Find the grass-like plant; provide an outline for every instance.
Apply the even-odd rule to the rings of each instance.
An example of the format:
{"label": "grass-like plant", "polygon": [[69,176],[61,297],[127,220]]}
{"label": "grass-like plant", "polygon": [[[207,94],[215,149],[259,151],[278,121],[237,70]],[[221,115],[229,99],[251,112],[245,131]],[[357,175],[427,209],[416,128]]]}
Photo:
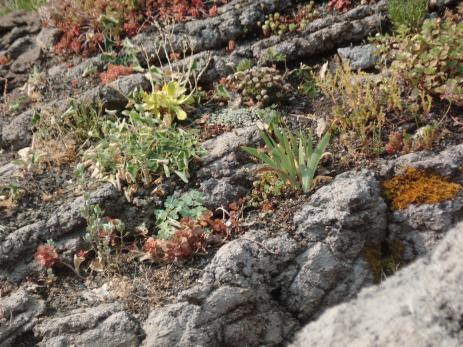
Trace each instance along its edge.
{"label": "grass-like plant", "polygon": [[331,121],[334,129],[339,132],[345,144],[352,153],[360,150],[365,153],[374,154],[383,146],[381,136],[383,127],[386,122],[386,116],[391,113],[402,113],[405,109],[401,96],[403,88],[395,76],[385,76],[379,81],[363,71],[355,72],[346,64],[338,66],[334,74],[328,73],[317,77],[317,83],[322,93],[333,102]]}
{"label": "grass-like plant", "polygon": [[249,147],[242,147],[243,150],[262,161],[269,169],[275,172],[284,182],[289,181],[293,187],[301,188],[305,194],[311,189],[316,170],[321,159],[330,140],[330,133],[325,134],[314,150],[312,143],[312,137],[311,133],[304,133],[299,130],[298,139],[289,131],[275,127],[273,131],[276,139],[261,130],[260,134],[268,150],[267,153],[259,151],[258,149]]}
{"label": "grass-like plant", "polygon": [[388,0],[388,15],[390,19],[393,24],[395,30],[399,32],[405,30],[418,31],[420,28],[425,18],[428,11],[428,0]]}
{"label": "grass-like plant", "polygon": [[0,1],[0,16],[8,14],[10,12],[22,10],[29,11],[35,11],[42,5],[46,3],[46,0],[2,0],[4,1]]}

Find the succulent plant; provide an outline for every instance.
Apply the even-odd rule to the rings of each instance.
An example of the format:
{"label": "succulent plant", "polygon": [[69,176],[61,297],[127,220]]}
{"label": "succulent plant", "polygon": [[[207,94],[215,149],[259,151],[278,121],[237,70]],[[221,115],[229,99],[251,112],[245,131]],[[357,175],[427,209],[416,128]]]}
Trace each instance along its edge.
{"label": "succulent plant", "polygon": [[315,3],[313,0],[304,6],[300,6],[295,14],[291,16],[284,16],[277,12],[266,16],[264,23],[258,23],[259,26],[261,26],[264,36],[278,35],[282,35],[289,32],[301,31],[305,29],[309,22],[319,17],[321,13],[315,7]]}
{"label": "succulent plant", "polygon": [[284,97],[291,89],[291,84],[285,83],[284,78],[278,70],[272,67],[255,67],[244,71],[240,71],[226,78],[225,83],[228,90],[235,92],[241,95],[243,100],[250,101],[259,107],[263,107],[275,102],[275,101]]}

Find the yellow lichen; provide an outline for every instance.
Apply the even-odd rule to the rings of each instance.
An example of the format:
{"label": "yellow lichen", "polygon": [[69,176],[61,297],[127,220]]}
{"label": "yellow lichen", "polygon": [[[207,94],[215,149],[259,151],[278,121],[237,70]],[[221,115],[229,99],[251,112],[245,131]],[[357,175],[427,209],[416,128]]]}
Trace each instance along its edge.
{"label": "yellow lichen", "polygon": [[411,167],[407,167],[402,175],[398,175],[384,182],[383,185],[386,197],[391,200],[393,209],[397,210],[405,208],[412,204],[433,204],[452,199],[463,187],[459,184],[451,182],[447,179],[437,174],[426,171],[421,171]]}

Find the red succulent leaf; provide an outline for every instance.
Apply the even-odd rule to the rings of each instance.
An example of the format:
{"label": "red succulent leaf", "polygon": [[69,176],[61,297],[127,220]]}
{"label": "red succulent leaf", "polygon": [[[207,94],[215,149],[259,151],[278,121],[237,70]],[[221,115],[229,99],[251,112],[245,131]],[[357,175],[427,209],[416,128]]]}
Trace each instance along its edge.
{"label": "red succulent leaf", "polygon": [[209,10],[208,15],[209,13],[209,16],[213,17],[217,15],[218,13],[218,9],[217,5],[213,5]]}
{"label": "red succulent leaf", "polygon": [[330,2],[328,4],[328,8],[329,10],[333,10],[334,7],[338,12],[342,12],[347,10],[348,9],[349,9],[352,4],[351,0],[330,0]]}
{"label": "red succulent leaf", "polygon": [[59,256],[55,249],[50,245],[39,245],[35,254],[35,259],[37,263],[43,267],[49,268],[53,266],[58,260]]}
{"label": "red succulent leaf", "polygon": [[100,78],[102,85],[106,85],[114,81],[120,76],[129,75],[133,72],[133,68],[132,67],[128,67],[121,65],[116,65],[108,64],[108,67],[106,72],[100,73]]}

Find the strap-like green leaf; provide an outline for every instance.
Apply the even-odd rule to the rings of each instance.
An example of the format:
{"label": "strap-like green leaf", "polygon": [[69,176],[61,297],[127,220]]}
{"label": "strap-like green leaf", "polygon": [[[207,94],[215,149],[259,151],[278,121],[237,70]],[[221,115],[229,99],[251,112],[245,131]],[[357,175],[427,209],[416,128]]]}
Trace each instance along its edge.
{"label": "strap-like green leaf", "polygon": [[328,131],[323,137],[317,146],[310,159],[310,161],[308,167],[309,172],[308,173],[310,179],[309,180],[309,186],[307,187],[307,191],[309,190],[311,185],[320,160],[328,145],[330,140],[331,135]]}

